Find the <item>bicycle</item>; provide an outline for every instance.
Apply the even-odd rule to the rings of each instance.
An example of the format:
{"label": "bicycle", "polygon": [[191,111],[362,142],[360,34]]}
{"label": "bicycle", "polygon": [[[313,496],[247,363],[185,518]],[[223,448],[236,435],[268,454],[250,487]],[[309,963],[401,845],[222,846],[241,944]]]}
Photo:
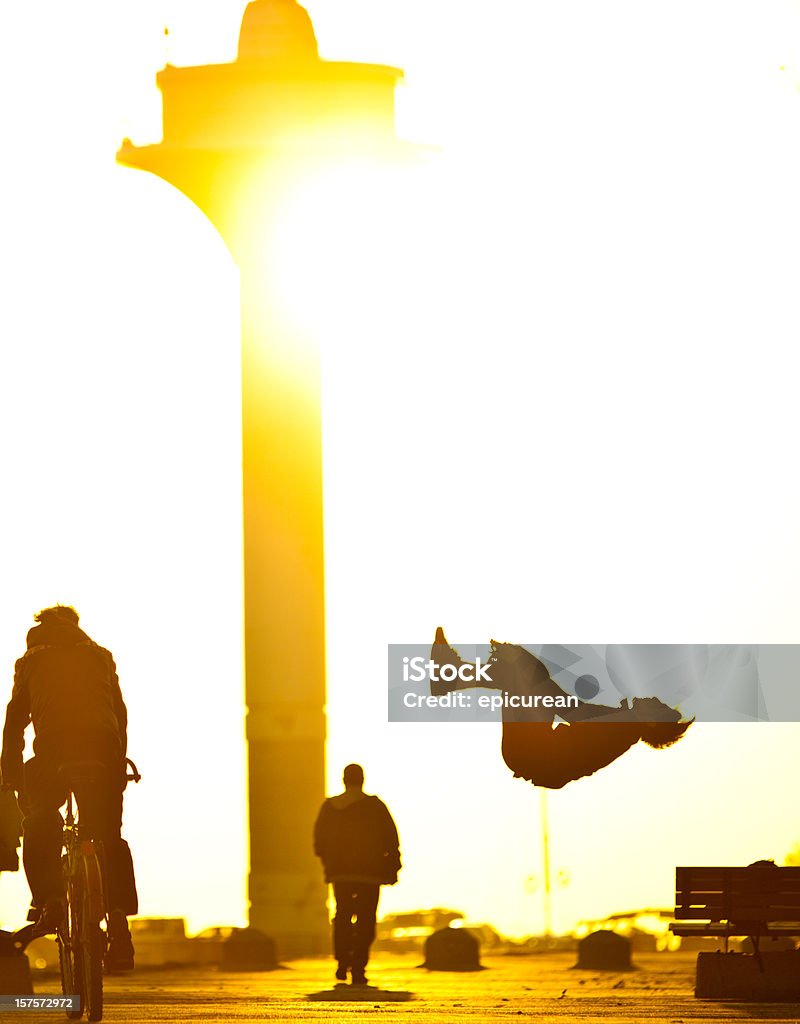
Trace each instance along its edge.
{"label": "bicycle", "polygon": [[[88,1021],[101,1021],[103,1013],[103,963],[108,941],[108,903],[102,841],[81,837],[80,824],[75,812],[75,788],[85,784],[91,784],[108,770],[92,761],[65,766],[65,779],[68,789],[67,805],[64,823],[62,866],[65,896],[64,914],[56,932],[63,995],[76,995],[79,1001],[78,1008],[66,1010],[68,1019],[78,1020],[86,1012]],[[142,777],[133,761],[126,758],[126,779],[138,783]]]}

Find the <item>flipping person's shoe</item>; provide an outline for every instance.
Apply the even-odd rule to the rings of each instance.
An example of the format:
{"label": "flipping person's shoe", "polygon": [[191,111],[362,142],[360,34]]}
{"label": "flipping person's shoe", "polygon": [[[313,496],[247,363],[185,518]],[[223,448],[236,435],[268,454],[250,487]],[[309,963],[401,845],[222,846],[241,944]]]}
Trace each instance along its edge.
{"label": "flipping person's shoe", "polygon": [[368,982],[364,970],[353,970],[352,975],[352,986],[367,986]]}
{"label": "flipping person's shoe", "polygon": [[134,949],[126,916],[118,911],[112,911],[109,915],[109,941],[104,960],[105,972],[111,974],[128,972],[134,970]]}
{"label": "flipping person's shoe", "polygon": [[348,971],[347,965],[342,962],[339,962],[337,968],[335,976],[337,981],[347,981]]}

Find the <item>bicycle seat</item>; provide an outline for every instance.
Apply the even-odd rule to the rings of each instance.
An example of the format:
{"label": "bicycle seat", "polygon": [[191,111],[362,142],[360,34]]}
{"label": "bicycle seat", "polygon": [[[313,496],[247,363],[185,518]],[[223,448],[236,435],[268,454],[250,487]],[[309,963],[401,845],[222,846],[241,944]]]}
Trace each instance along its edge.
{"label": "bicycle seat", "polygon": [[99,780],[107,776],[108,770],[106,765],[98,761],[74,761],[66,762],[60,766],[58,774],[60,781],[71,787],[77,784]]}

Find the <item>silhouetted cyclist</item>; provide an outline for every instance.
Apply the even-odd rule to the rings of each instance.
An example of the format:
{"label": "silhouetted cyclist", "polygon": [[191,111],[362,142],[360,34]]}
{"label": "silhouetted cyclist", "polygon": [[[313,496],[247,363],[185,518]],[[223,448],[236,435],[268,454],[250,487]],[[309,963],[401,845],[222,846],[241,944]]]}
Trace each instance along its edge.
{"label": "silhouetted cyclist", "polygon": [[[122,810],[127,742],[127,715],[112,655],[80,630],[78,613],[71,607],[58,605],[43,610],[33,617],[38,624],[27,633],[27,651],[16,663],[12,696],[7,708],[0,761],[3,784],[18,791],[23,812],[23,861],[36,913],[35,935],[54,933],[64,913],[60,858],[63,822],[58,810],[67,800],[67,787],[61,768],[72,762],[94,762],[93,780],[75,788],[83,835],[103,841],[109,904],[109,944],[105,961],[107,970],[132,970],[134,953],[126,916],[137,913],[138,905],[132,861],[127,843],[121,837]],[[34,757],[23,764],[24,732],[31,722],[34,729]]]}
{"label": "silhouetted cyclist", "polygon": [[336,979],[346,982],[349,969],[354,986],[367,984],[365,971],[375,933],[376,914],[381,884],[395,884],[401,865],[397,829],[388,809],[378,797],[363,793],[364,772],[360,765],[350,764],[344,769],[343,780],[346,789],[342,794],[328,799],[322,805],[314,828],[314,850],[322,861],[327,882],[333,885],[336,909],[333,925],[333,947],[337,964]]}

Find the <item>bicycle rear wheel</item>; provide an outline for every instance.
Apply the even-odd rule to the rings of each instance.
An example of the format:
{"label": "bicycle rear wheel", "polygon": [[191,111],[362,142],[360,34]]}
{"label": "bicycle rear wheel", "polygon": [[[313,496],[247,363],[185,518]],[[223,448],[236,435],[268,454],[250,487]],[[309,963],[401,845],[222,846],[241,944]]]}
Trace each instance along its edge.
{"label": "bicycle rear wheel", "polygon": [[103,960],[105,952],[106,936],[100,925],[105,916],[102,874],[97,854],[93,842],[82,843],[81,871],[82,878],[79,919],[80,968],[83,982],[79,982],[85,1001],[86,1014],[89,1021],[101,1021],[103,1014]]}

